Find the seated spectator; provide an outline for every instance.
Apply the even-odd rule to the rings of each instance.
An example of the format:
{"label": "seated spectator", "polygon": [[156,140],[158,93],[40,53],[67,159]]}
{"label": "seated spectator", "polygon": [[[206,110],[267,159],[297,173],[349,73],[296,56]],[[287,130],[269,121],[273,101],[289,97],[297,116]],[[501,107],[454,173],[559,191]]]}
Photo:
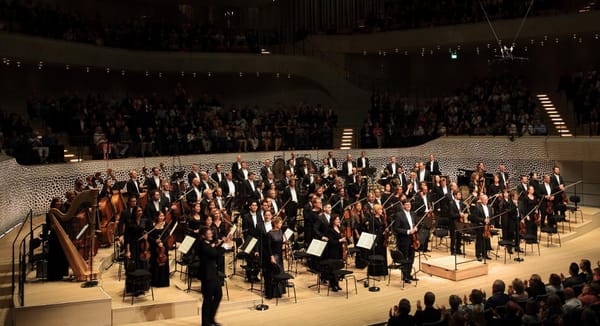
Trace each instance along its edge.
{"label": "seated spectator", "polygon": [[593,273],[590,260],[586,259],[582,259],[579,264],[580,270],[581,271],[580,276],[586,283],[590,283],[593,279]]}
{"label": "seated spectator", "polygon": [[542,323],[546,325],[559,325],[562,323],[562,319],[564,315],[564,311],[562,309],[560,298],[555,294],[549,296],[544,305],[542,305],[541,316]]}
{"label": "seated spectator", "polygon": [[585,276],[580,275],[579,270],[579,266],[576,262],[572,262],[569,267],[569,277],[565,278],[563,274],[561,272],[561,277],[563,280],[563,285],[565,288],[570,287],[572,288],[574,286],[579,285],[585,282]]}
{"label": "seated spectator", "polygon": [[526,302],[524,314],[521,318],[521,322],[523,326],[536,325],[540,325],[541,323],[540,316],[539,318],[538,311],[538,307],[536,302],[532,300]]}
{"label": "seated spectator", "polygon": [[524,282],[520,279],[519,278],[515,278],[512,282],[510,287],[509,288],[509,293],[510,299],[517,301],[523,301],[528,299],[529,297],[526,291],[525,290],[525,286]]}
{"label": "seated spectator", "polygon": [[559,291],[563,291],[563,285],[561,279],[561,278],[558,274],[554,273],[552,273],[549,277],[549,282],[546,286],[546,293],[549,294],[555,294]]}
{"label": "seated spectator", "polygon": [[546,290],[545,285],[542,280],[540,275],[536,274],[532,274],[529,281],[529,285],[528,287],[526,283],[526,288],[525,290],[529,298],[535,298],[540,295],[544,295],[546,294]]}
{"label": "seated spectator", "polygon": [[575,291],[571,288],[565,288],[564,291],[564,298],[565,302],[562,306],[564,312],[567,313],[571,312],[573,310],[582,308],[582,304],[580,300],[575,296]]}
{"label": "seated spectator", "polygon": [[[485,308],[484,303],[484,295],[481,290],[473,289],[470,294],[468,299],[470,303],[462,306],[461,310],[465,315],[468,322],[472,324],[485,324],[485,319],[484,312]],[[465,295],[464,301],[467,302],[467,299]]]}
{"label": "seated spectator", "polygon": [[489,297],[485,303],[485,308],[494,308],[500,306],[506,305],[510,298],[505,292],[505,285],[504,281],[500,280],[495,280],[492,287],[492,296]]}
{"label": "seated spectator", "polygon": [[598,295],[600,292],[600,281],[594,281],[589,284],[584,285],[582,292],[578,298],[584,307],[587,306],[596,304],[600,302]]}
{"label": "seated spectator", "polygon": [[430,323],[439,321],[441,318],[441,313],[440,309],[434,308],[433,306],[435,302],[435,294],[431,292],[425,292],[424,299],[425,309],[422,308],[420,300],[417,301],[417,310],[414,317],[415,325],[422,325],[425,323]]}
{"label": "seated spectator", "polygon": [[414,317],[410,313],[411,308],[410,301],[406,299],[401,299],[398,305],[396,305],[390,309],[389,314],[389,319],[386,325],[393,326],[403,326],[407,325],[408,326],[414,325]]}

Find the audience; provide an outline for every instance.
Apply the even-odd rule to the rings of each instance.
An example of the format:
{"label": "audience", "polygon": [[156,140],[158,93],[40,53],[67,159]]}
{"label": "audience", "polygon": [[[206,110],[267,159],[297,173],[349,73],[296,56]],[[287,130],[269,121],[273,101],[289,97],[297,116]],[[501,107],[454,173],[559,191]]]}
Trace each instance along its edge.
{"label": "audience", "polygon": [[590,136],[595,135],[600,135],[600,76],[596,67],[586,71],[580,71],[562,77],[560,82],[559,89],[565,92],[567,99],[571,102],[578,126],[587,125]]}
{"label": "audience", "polygon": [[[420,300],[417,300],[417,308],[413,319],[410,315],[410,303],[408,299],[401,299],[400,304],[390,309],[390,318],[387,325],[412,325],[414,320],[414,325],[546,325],[600,325],[600,280],[585,281],[582,294],[578,298],[572,287],[562,288],[560,276],[554,273],[550,275],[549,279],[552,284],[545,285],[541,282],[541,278],[537,273],[531,276],[527,290],[523,291],[525,284],[516,277],[509,288],[508,294],[504,293],[505,283],[501,280],[494,281],[492,288],[492,295],[486,300],[486,294],[480,289],[472,289],[467,302],[467,296],[462,302],[459,296],[453,294],[449,296],[449,310],[444,305],[439,309],[434,308],[435,294],[427,291],[424,296],[425,309],[420,308]],[[552,289],[546,293],[539,294],[544,287]],[[524,296],[514,296],[516,291],[521,292]],[[571,263],[569,270],[574,271]]]}
{"label": "audience", "polygon": [[547,130],[542,121],[543,112],[537,104],[536,100],[521,78],[506,75],[482,80],[478,80],[462,89],[458,89],[453,96],[429,99],[416,104],[393,93],[374,91],[371,98],[371,107],[360,131],[361,147],[391,147],[416,145],[440,136],[453,135],[506,135],[512,138],[529,135],[547,135]]}
{"label": "audience", "polygon": [[[32,119],[39,118],[47,123],[48,129],[69,134],[69,146],[90,146],[93,158],[104,159],[133,156],[177,155],[203,153],[260,151],[275,151],[293,149],[332,148],[333,129],[337,123],[337,115],[331,107],[301,102],[292,105],[278,104],[271,107],[232,105],[226,108],[215,98],[204,94],[194,99],[181,85],[177,85],[173,96],[130,96],[122,98],[111,98],[98,94],[81,95],[74,93],[66,93],[60,97],[29,98],[28,108]],[[25,118],[12,114],[4,122],[2,128],[8,155],[19,148],[19,135],[31,135],[33,130]],[[34,142],[35,148],[40,145]]]}

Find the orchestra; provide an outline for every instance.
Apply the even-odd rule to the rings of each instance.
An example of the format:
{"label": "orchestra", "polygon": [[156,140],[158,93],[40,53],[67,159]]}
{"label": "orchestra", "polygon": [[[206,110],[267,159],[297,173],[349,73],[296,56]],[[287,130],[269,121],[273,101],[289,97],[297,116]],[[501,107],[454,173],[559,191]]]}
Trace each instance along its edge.
{"label": "orchestra", "polygon": [[[349,153],[344,161],[338,163],[331,152],[321,160],[312,161],[306,158],[294,158],[279,166],[267,158],[256,173],[248,168],[248,164],[238,155],[230,171],[223,171],[221,163],[214,165],[214,171],[200,171],[200,164],[193,164],[184,182],[182,170],[179,178],[167,177],[164,166],[142,169],[142,176],[134,169],[128,171],[129,180],[118,181],[110,168],[104,179],[99,172],[86,178],[86,188],[100,188],[98,197],[100,212],[98,239],[103,245],[115,243],[115,255],[124,255],[127,268],[146,269],[152,273],[152,287],[169,286],[170,262],[176,256],[172,253],[187,235],[196,241],[189,254],[191,260],[202,262],[202,252],[229,242],[243,243],[254,237],[258,243],[245,257],[245,280],[249,282],[265,282],[265,297],[270,298],[280,296],[286,289],[273,287],[273,271],[283,271],[289,250],[305,250],[314,238],[328,243],[323,257],[308,260],[309,267],[321,259],[348,260],[348,246],[356,246],[364,232],[376,235],[372,252],[360,249],[355,251],[355,268],[365,268],[370,255],[382,256],[387,267],[388,249],[400,251],[411,264],[402,270],[404,282],[410,283],[415,277],[410,273],[416,251],[429,251],[430,231],[437,227],[447,228],[451,239],[450,255],[465,255],[463,244],[463,230],[471,229],[475,236],[475,259],[487,259],[491,246],[490,235],[501,233],[502,240],[511,241],[507,251],[520,250],[519,243],[522,239],[537,240],[540,226],[556,224],[554,214],[564,214],[565,183],[558,168],[538,179],[537,173],[521,176],[516,184],[510,183],[506,166],[501,164],[497,173],[487,174],[482,163],[463,177],[463,188],[441,172],[441,163],[431,154],[427,162],[416,162],[412,168],[405,171],[394,155],[376,178],[364,151],[355,162]],[[54,252],[48,275],[52,280],[66,277],[64,257],[56,254],[57,242],[53,240],[51,247]],[[54,198],[52,206],[66,211],[84,185],[80,181],[79,188],[66,194],[64,203],[61,197]],[[215,261],[220,277],[227,275],[225,260],[222,254]],[[289,228],[293,233],[296,246],[292,247],[283,234]],[[332,290],[339,290],[337,279],[324,275]],[[234,225],[240,228],[234,233],[229,233]]]}

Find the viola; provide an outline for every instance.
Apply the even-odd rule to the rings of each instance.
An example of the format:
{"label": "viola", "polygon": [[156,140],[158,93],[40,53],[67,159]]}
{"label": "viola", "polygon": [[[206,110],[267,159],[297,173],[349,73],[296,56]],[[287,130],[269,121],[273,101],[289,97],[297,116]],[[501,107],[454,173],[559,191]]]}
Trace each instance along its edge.
{"label": "viola", "polygon": [[140,260],[145,261],[149,261],[151,256],[150,251],[150,246],[148,240],[144,237],[141,241],[139,246],[140,252]]}
{"label": "viola", "polygon": [[168,261],[168,257],[166,253],[166,247],[160,241],[157,247],[157,256],[156,261],[159,267],[160,266],[164,266]]}

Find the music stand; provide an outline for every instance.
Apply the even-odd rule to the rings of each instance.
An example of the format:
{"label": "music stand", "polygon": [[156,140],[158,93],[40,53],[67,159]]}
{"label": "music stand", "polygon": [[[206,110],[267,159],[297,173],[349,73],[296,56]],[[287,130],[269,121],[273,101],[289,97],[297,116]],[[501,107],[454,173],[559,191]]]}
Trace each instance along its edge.
{"label": "music stand", "polygon": [[[483,227],[483,225],[479,226],[481,225],[471,226],[470,224],[457,221],[455,223],[455,233],[454,235],[455,239],[454,239],[456,244],[457,238],[457,234],[461,233],[461,236],[468,231],[475,230]],[[457,259],[458,255],[457,253],[455,256],[454,254],[455,267],[455,271],[457,270],[457,266],[460,264],[468,263],[473,261],[477,261],[477,259],[466,260],[462,262],[459,263]],[[463,256],[466,256],[466,250],[467,249],[463,250]],[[464,241],[463,244],[464,246]]]}
{"label": "music stand", "polygon": [[[356,246],[367,250],[374,250],[374,246],[376,238],[375,234],[364,232],[362,232],[358,242],[357,242]],[[370,286],[369,289],[370,292],[377,292],[381,289],[373,284],[373,286]],[[369,268],[367,265],[367,284],[370,285],[370,279]],[[372,265],[372,260],[368,258],[368,265]]]}
{"label": "music stand", "polygon": [[[311,242],[306,250],[306,254],[313,256],[316,258],[321,258],[325,248],[327,244],[327,242],[320,240],[316,239],[312,239]],[[319,265],[317,264],[312,266],[312,268],[317,271],[321,271],[320,270],[317,266]],[[309,288],[316,286],[318,287],[319,283],[311,285],[310,284]],[[317,272],[318,275],[321,272]]]}

